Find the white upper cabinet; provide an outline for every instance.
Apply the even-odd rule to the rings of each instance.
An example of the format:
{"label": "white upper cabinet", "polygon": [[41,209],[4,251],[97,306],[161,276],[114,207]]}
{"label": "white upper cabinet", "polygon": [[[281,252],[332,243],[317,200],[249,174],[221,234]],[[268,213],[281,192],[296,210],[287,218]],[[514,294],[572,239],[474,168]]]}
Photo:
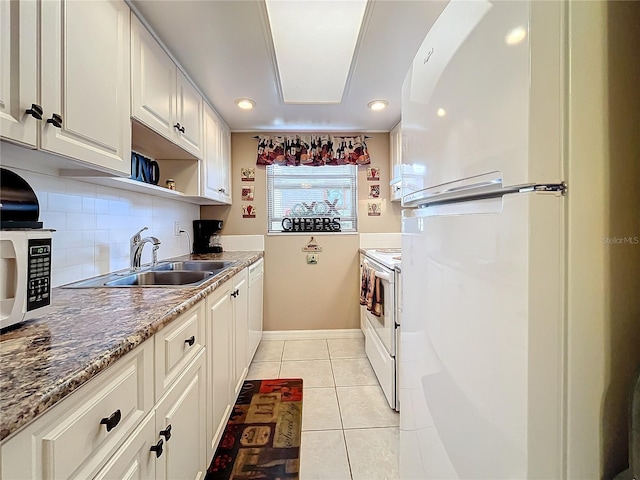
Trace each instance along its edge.
{"label": "white upper cabinet", "polygon": [[[42,108],[39,103],[37,88],[38,74],[37,51],[37,41],[38,37],[37,4],[33,2],[1,1],[0,6],[0,132],[3,138],[22,143],[36,148],[38,130],[42,116]],[[26,113],[28,109],[32,113]]]}
{"label": "white upper cabinet", "polygon": [[177,70],[177,92],[176,99],[177,103],[176,114],[176,125],[177,143],[186,150],[192,153],[199,158],[203,158],[203,99],[181,71]]}
{"label": "white upper cabinet", "polygon": [[390,197],[391,201],[400,201],[402,194],[402,181],[401,183],[403,141],[402,138],[402,125],[400,121],[390,132],[390,186],[391,192]]}
{"label": "white upper cabinet", "polygon": [[131,18],[132,66],[131,88],[132,94],[132,116],[137,120],[198,158],[203,157],[203,99],[163,49],[133,14]]}
{"label": "white upper cabinet", "polygon": [[232,180],[231,179],[232,172],[231,157],[231,134],[229,129],[225,124],[221,124],[220,141],[220,159],[219,168],[222,185],[223,190],[221,200],[223,203],[232,204],[231,189]]}
{"label": "white upper cabinet", "polygon": [[175,137],[174,123],[176,100],[176,66],[160,46],[134,15],[131,15],[132,63],[132,112],[133,116],[149,127],[166,137],[171,139]]}
{"label": "white upper cabinet", "polygon": [[41,95],[44,112],[41,136],[41,149],[84,161],[107,170],[130,174],[130,156],[131,134],[129,115],[130,104],[130,13],[127,5],[120,1],[98,1],[88,2],[48,0],[41,3]]}
{"label": "white upper cabinet", "polygon": [[231,204],[231,193],[230,138],[229,130],[219,119],[213,110],[206,104],[204,110],[205,134],[205,148],[201,174],[202,181],[201,194],[203,197],[218,201],[227,204]]}
{"label": "white upper cabinet", "polygon": [[58,0],[43,1],[0,1],[0,129],[2,138],[71,158],[83,166],[118,175],[129,175],[131,135],[129,115],[130,108],[130,15],[128,6],[122,1],[101,1],[85,2]]}

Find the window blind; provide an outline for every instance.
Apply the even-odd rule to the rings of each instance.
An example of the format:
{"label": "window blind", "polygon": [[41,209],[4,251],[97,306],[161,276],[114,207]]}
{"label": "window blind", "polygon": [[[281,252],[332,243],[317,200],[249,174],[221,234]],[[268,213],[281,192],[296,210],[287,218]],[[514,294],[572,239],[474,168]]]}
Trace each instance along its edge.
{"label": "window blind", "polygon": [[282,218],[319,217],[340,217],[341,232],[357,232],[357,166],[353,165],[312,167],[304,166],[290,167],[274,165],[267,166],[268,228],[269,233],[282,232]]}

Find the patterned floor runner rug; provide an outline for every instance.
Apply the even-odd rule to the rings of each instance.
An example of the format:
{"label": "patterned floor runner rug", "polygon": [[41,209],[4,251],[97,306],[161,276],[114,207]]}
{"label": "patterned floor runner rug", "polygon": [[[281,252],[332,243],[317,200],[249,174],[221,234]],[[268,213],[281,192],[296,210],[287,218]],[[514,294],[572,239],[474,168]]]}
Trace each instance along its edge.
{"label": "patterned floor runner rug", "polygon": [[205,480],[291,480],[299,478],[299,466],[302,412],[302,379],[276,379],[272,380],[246,380],[238,397],[207,472]]}

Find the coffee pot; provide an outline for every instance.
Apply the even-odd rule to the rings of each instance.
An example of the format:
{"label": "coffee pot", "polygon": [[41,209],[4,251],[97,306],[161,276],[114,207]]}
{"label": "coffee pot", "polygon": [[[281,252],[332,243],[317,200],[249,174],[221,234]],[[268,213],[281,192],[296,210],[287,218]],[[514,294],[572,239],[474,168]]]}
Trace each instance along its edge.
{"label": "coffee pot", "polygon": [[221,239],[221,235],[217,233],[210,235],[209,244],[209,246],[213,249],[214,253],[220,253],[223,251]]}

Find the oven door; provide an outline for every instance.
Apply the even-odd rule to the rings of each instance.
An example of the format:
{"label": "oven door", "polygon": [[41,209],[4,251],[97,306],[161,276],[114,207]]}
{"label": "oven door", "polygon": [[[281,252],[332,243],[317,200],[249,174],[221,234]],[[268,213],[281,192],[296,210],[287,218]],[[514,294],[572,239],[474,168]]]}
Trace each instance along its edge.
{"label": "oven door", "polygon": [[388,268],[369,258],[365,258],[365,262],[375,271],[375,275],[381,282],[383,303],[381,316],[376,316],[370,311],[366,309],[365,314],[373,331],[383,344],[390,356],[395,356],[395,271]]}

